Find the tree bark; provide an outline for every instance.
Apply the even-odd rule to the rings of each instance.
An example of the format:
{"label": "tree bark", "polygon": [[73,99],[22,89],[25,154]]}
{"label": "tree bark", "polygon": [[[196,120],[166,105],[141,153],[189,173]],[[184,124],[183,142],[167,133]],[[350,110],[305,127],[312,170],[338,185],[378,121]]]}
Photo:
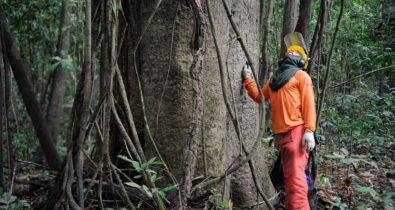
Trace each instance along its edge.
{"label": "tree bark", "polygon": [[[59,129],[60,124],[63,111],[64,98],[67,84],[66,80],[65,69],[62,68],[62,65],[58,65],[53,73],[51,89],[49,96],[47,111],[46,119],[47,123],[50,127],[51,134],[56,145],[56,140],[58,135]],[[69,11],[68,0],[63,0],[62,3],[60,22],[57,54],[61,59],[65,59],[68,57],[68,53],[70,42],[70,16]]]}
{"label": "tree bark", "polygon": [[192,115],[189,134],[186,141],[186,145],[184,148],[184,173],[181,188],[182,203],[186,208],[187,204],[187,197],[191,192],[192,182],[196,167],[198,146],[202,138],[202,129],[203,107],[203,62],[205,54],[206,24],[206,20],[200,3],[196,0],[191,0],[190,3],[194,14],[195,26],[193,45],[192,49],[195,51],[193,57],[193,62],[191,66],[192,88],[193,91],[192,96],[193,100]]}
{"label": "tree bark", "polygon": [[305,42],[308,44],[309,37],[309,33],[311,16],[312,10],[313,0],[302,0],[301,2],[300,0],[299,11],[299,16],[297,24],[295,30],[296,32],[300,32],[303,36]]}
{"label": "tree bark", "polygon": [[[3,120],[4,112],[3,99],[5,96],[5,92],[3,87],[5,84],[3,78],[5,75],[5,67],[4,60],[3,47],[2,32],[0,29],[0,162],[3,163],[3,147],[4,149],[3,142],[4,142],[3,135]],[[3,191],[5,186],[4,183],[4,175],[3,164],[0,164],[0,187]]]}
{"label": "tree bark", "polygon": [[265,29],[263,35],[263,46],[261,51],[262,55],[262,61],[261,70],[259,76],[259,80],[260,84],[264,84],[265,80],[266,82],[267,75],[269,71],[269,57],[268,53],[269,43],[269,34],[271,26],[271,22],[273,14],[274,0],[268,0],[268,6],[266,18]]}
{"label": "tree bark", "polygon": [[317,59],[316,60],[317,49],[320,49],[322,43],[324,38],[324,30],[326,22],[327,12],[327,4],[326,0],[320,0],[320,6],[319,15],[315,29],[313,38],[310,50],[310,59],[307,71],[309,75],[310,74],[314,66]]}
{"label": "tree bark", "polygon": [[[154,127],[155,139],[162,154],[170,169],[178,179],[183,176],[183,158],[179,156],[185,148],[193,120],[194,85],[194,80],[191,75],[196,39],[196,26],[191,5],[183,1],[174,0],[163,2],[159,11],[153,20],[142,41],[140,59],[143,80],[144,98],[146,103],[149,126],[155,125],[157,120],[156,115],[161,103],[158,126]],[[191,177],[196,177],[200,175],[213,176],[219,176],[223,174],[228,166],[242,157],[240,143],[235,133],[235,128],[226,110],[223,96],[216,52],[210,30],[207,30],[206,41],[206,52],[203,62],[203,111],[201,144],[197,153],[197,167]],[[240,70],[246,62],[244,54],[237,42],[221,2],[215,1],[210,4],[216,30],[221,36],[217,37],[221,52],[228,52],[226,58],[232,84],[225,90],[230,94],[230,88],[234,92],[234,96],[236,108],[239,112],[243,139],[248,150],[250,150],[258,131],[258,106],[248,98],[243,89]],[[259,1],[244,3],[235,0],[230,3],[237,24],[243,32],[242,38],[246,40],[246,46],[252,53],[252,60],[257,67],[259,54]],[[237,206],[253,205],[257,201],[255,185],[249,168],[247,164],[230,176],[224,191],[232,191],[232,199]],[[265,192],[269,196],[274,194],[273,188],[267,175],[267,170],[261,154],[256,154],[253,159],[257,163],[257,176]],[[174,37],[173,42],[171,34],[173,27],[175,6],[177,2],[180,8],[175,22]],[[142,8],[143,16],[151,8],[150,3],[142,2]],[[155,156],[153,146],[148,144],[147,151],[151,156]],[[163,67],[168,65],[169,57],[172,64],[169,69]],[[209,161],[206,166],[203,156]],[[169,56],[172,46],[174,52]],[[224,190],[217,185],[217,190]],[[157,90],[165,90],[162,98],[162,91]],[[224,192],[227,197],[230,193]],[[206,4],[202,0],[200,4]]]}
{"label": "tree bark", "polygon": [[[228,120],[227,127],[227,138],[230,143],[228,145],[228,156],[229,160],[239,162],[239,157],[245,157],[241,152],[251,151],[254,142],[258,134],[258,130],[264,128],[259,128],[259,117],[258,106],[248,98],[247,94],[237,91],[239,87],[243,88],[243,82],[240,74],[240,70],[246,58],[253,66],[257,66],[259,54],[259,42],[258,29],[254,23],[257,23],[259,18],[258,13],[258,2],[254,1],[245,6],[241,1],[234,1],[229,4],[230,10],[234,13],[231,17],[238,29],[242,32],[238,38],[240,45],[230,50],[228,60],[239,61],[228,63],[228,73],[232,79],[230,86],[234,91],[235,108],[238,112],[238,119],[240,123],[240,139],[237,138],[235,127]],[[263,189],[266,196],[270,196],[274,195],[274,190],[269,178],[267,169],[261,153],[256,153],[248,163],[242,167],[232,175],[231,186],[232,196],[236,206],[250,206],[257,202],[257,195],[258,191],[256,184]],[[239,36],[234,26],[231,27],[231,33],[235,32]],[[242,148],[240,140],[241,140],[245,148]],[[249,54],[245,53],[248,49]],[[240,41],[240,37],[244,42]],[[255,164],[257,162],[260,164]]]}
{"label": "tree bark", "polygon": [[51,134],[48,126],[45,120],[44,115],[36,98],[31,81],[28,78],[26,74],[27,70],[24,63],[20,57],[19,53],[16,48],[10,34],[3,9],[0,6],[0,24],[2,31],[3,38],[6,44],[5,48],[7,52],[7,56],[10,62],[14,76],[21,94],[24,103],[31,119],[41,146],[49,166],[55,169],[61,169],[61,160],[56,150],[56,148],[53,142],[53,138]]}
{"label": "tree bark", "polygon": [[[71,176],[75,176],[77,180],[75,197],[78,204],[81,209],[84,209],[83,175],[84,159],[83,151],[84,147],[84,142],[86,138],[87,130],[89,123],[90,110],[91,106],[92,88],[93,77],[92,66],[92,22],[92,7],[91,0],[86,0],[86,10],[84,38],[85,47],[84,50],[84,58],[83,69],[80,80],[78,84],[77,93],[73,107],[74,113],[73,113],[76,126],[74,128],[72,134],[72,159],[70,168],[74,168],[75,174],[70,172]],[[69,178],[69,182],[71,182],[71,178]]]}
{"label": "tree bark", "polygon": [[285,35],[289,33],[294,32],[295,26],[297,22],[297,14],[298,4],[299,0],[285,0],[285,3],[283,13],[283,25],[281,37],[281,51],[280,49],[281,57],[287,50],[285,46],[284,39]]}

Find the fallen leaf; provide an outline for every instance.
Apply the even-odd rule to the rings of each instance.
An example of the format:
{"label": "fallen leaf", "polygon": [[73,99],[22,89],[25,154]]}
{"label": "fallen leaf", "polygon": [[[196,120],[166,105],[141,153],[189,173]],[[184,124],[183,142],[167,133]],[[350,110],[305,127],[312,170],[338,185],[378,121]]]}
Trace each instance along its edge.
{"label": "fallen leaf", "polygon": [[350,155],[349,154],[348,150],[344,148],[341,148],[340,151],[346,156]]}
{"label": "fallen leaf", "polygon": [[362,173],[359,173],[360,176],[366,178],[370,178],[375,176],[368,171],[366,171]]}
{"label": "fallen leaf", "polygon": [[343,181],[345,185],[345,186],[349,187],[351,185],[352,181],[352,177],[348,177],[343,180]]}
{"label": "fallen leaf", "polygon": [[369,152],[370,152],[372,148],[372,144],[368,143],[370,144],[367,144],[367,148]]}
{"label": "fallen leaf", "polygon": [[370,165],[374,167],[375,169],[379,169],[378,166],[375,161],[371,161]]}
{"label": "fallen leaf", "polygon": [[352,164],[352,166],[355,172],[358,173],[359,173],[358,168],[359,164],[355,161],[353,161]]}
{"label": "fallen leaf", "polygon": [[395,187],[395,179],[393,179],[389,178],[389,181],[392,185],[392,187]]}

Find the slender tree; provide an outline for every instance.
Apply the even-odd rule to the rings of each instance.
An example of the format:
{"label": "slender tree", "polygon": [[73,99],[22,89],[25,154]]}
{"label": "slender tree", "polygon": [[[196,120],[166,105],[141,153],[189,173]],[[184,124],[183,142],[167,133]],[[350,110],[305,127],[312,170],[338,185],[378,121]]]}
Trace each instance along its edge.
{"label": "slender tree", "polygon": [[8,59],[23,100],[24,103],[31,119],[34,127],[41,146],[49,166],[56,169],[61,169],[61,160],[57,152],[56,148],[54,144],[53,139],[48,126],[45,120],[44,115],[38,102],[35,96],[31,82],[26,74],[27,70],[26,66],[21,58],[17,49],[14,44],[6,22],[6,17],[1,6],[0,9],[0,23],[2,34],[2,38],[5,44],[4,48],[6,49]]}
{"label": "slender tree", "polygon": [[263,45],[261,51],[261,55],[262,63],[260,72],[259,77],[259,81],[261,85],[265,82],[267,75],[269,71],[269,65],[270,67],[269,60],[268,50],[269,46],[269,33],[270,31],[272,18],[273,14],[274,0],[268,0],[268,5],[265,25],[261,27],[264,27],[263,38]]}
{"label": "slender tree", "polygon": [[[48,99],[48,104],[46,118],[47,123],[50,128],[51,133],[56,143],[63,112],[64,100],[66,89],[67,82],[66,81],[66,73],[67,69],[64,69],[62,65],[57,65],[56,69],[52,73],[51,77],[52,79],[50,91]],[[69,0],[63,0],[62,2],[59,29],[59,35],[57,49],[57,55],[59,59],[63,60],[68,59],[68,54],[70,42],[70,23],[69,4]]]}
{"label": "slender tree", "polygon": [[309,24],[311,20],[311,16],[313,3],[313,0],[302,0],[301,2],[300,0],[299,11],[299,16],[298,21],[296,25],[295,31],[300,32],[303,36],[306,43],[307,45],[309,38],[309,33],[310,29]]}

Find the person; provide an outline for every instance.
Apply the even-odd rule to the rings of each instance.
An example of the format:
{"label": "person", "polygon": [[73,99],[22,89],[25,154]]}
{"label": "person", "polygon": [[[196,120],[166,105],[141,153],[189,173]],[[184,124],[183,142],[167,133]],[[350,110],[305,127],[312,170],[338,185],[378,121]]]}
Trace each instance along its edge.
{"label": "person", "polygon": [[[280,151],[283,165],[285,188],[285,207],[287,210],[294,209],[310,209],[309,202],[307,197],[308,189],[305,170],[308,162],[308,152],[312,151],[315,146],[314,132],[316,128],[316,116],[313,86],[311,78],[304,70],[307,66],[308,59],[304,44],[299,44],[301,41],[295,43],[291,42],[284,57],[280,62],[279,68],[268,80],[261,90],[265,99],[271,101],[272,117],[272,126],[274,134],[279,136],[280,146]],[[245,86],[249,95],[255,102],[260,103],[260,96],[257,86],[254,81],[252,71],[247,64],[242,70]],[[290,37],[294,36],[301,37],[301,35],[296,33],[286,36]]]}

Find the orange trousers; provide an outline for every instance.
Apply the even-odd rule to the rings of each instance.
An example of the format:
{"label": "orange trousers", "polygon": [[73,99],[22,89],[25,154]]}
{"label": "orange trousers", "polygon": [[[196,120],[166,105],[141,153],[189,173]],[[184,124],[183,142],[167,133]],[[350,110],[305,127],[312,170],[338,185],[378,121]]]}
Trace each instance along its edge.
{"label": "orange trousers", "polygon": [[287,210],[309,210],[310,208],[307,195],[308,193],[308,187],[305,170],[307,165],[308,158],[308,154],[306,148],[302,146],[302,140],[304,133],[305,129],[303,125],[301,125],[293,128],[288,132],[284,134],[280,134],[280,147],[283,166],[285,186],[285,206]]}

